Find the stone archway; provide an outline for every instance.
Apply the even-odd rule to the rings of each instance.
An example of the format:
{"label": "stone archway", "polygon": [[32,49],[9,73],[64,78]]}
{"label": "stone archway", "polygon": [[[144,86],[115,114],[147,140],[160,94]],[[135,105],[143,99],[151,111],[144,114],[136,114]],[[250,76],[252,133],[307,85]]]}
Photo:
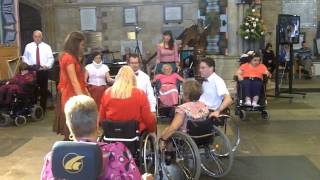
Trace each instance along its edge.
{"label": "stone archway", "polygon": [[26,44],[33,41],[32,36],[33,31],[36,30],[42,30],[42,22],[40,8],[37,4],[24,1],[20,1],[19,4],[19,8],[20,28],[21,51],[21,54],[23,54],[24,50]]}

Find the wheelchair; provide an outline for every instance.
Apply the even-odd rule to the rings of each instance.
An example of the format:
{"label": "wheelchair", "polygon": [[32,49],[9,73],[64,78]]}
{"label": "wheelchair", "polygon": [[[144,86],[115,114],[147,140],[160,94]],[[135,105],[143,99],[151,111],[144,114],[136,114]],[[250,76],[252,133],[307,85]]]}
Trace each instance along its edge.
{"label": "wheelchair", "polygon": [[13,97],[13,101],[8,105],[1,104],[0,107],[0,125],[1,127],[10,125],[12,123],[17,126],[22,126],[26,124],[28,120],[31,120],[38,121],[42,120],[44,115],[42,107],[40,107],[37,103],[37,93],[38,87],[35,82],[28,84],[23,87],[23,92],[25,93],[15,93]]}
{"label": "wheelchair", "polygon": [[97,143],[87,142],[77,142],[63,141],[59,141],[54,144],[52,152],[52,172],[53,176],[57,179],[80,180],[96,180],[100,176],[102,172],[103,164],[102,151]]}
{"label": "wheelchair", "polygon": [[[201,172],[211,177],[218,178],[225,176],[231,169],[234,158],[234,154],[240,142],[240,136],[238,135],[237,143],[232,146],[225,132],[218,126],[225,127],[228,119],[231,116],[223,115],[215,120],[208,118],[203,121],[187,121],[187,132],[176,131],[166,142],[167,144],[167,149],[161,152],[159,170],[160,177],[166,176],[167,179],[176,179],[170,172],[168,164],[174,163],[182,173],[179,175],[184,176],[184,179],[199,179]],[[168,159],[170,159],[170,163],[168,163]]]}
{"label": "wheelchair", "polygon": [[141,174],[148,173],[156,175],[157,171],[157,164],[158,156],[157,151],[156,135],[155,133],[141,132],[139,130],[139,122],[134,120],[124,121],[115,121],[107,120],[102,123],[102,127],[104,132],[102,136],[100,137],[99,142],[105,142],[109,143],[114,142],[120,142],[124,144],[129,149],[135,160],[140,169]]}
{"label": "wheelchair", "polygon": [[[167,106],[162,103],[160,99],[160,92],[161,84],[159,80],[158,79],[154,85],[154,90],[156,97],[156,113],[157,119],[161,120],[162,119],[169,118],[170,122],[173,119],[175,112],[176,105],[172,106]],[[182,103],[183,96],[181,92],[182,92],[182,85],[181,81],[177,81],[176,86],[177,84],[178,96],[178,103],[177,105]]]}
{"label": "wheelchair", "polygon": [[271,119],[270,118],[269,112],[266,110],[267,104],[266,86],[268,81],[268,78],[265,74],[263,77],[263,87],[261,88],[261,92],[260,94],[258,103],[259,105],[258,107],[248,106],[244,104],[245,100],[245,98],[243,88],[241,82],[239,81],[237,76],[234,76],[234,80],[238,83],[236,83],[236,87],[237,91],[236,96],[235,115],[238,115],[240,119],[241,120],[245,120],[247,112],[260,112],[261,114],[262,119],[267,120]]}

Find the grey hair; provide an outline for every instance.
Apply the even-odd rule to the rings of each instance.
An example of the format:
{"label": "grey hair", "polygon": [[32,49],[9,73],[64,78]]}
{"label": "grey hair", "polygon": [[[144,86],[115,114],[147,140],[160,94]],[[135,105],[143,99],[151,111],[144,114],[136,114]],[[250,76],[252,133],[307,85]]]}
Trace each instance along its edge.
{"label": "grey hair", "polygon": [[33,30],[33,35],[36,33],[40,33],[42,37],[42,32],[39,30],[35,30],[34,32]]}
{"label": "grey hair", "polygon": [[97,129],[97,119],[98,115],[96,103],[95,102],[91,97],[83,95],[80,95],[72,97],[66,102],[64,110],[66,117],[66,123],[68,124],[70,132],[76,137],[85,137],[90,135],[94,133]]}

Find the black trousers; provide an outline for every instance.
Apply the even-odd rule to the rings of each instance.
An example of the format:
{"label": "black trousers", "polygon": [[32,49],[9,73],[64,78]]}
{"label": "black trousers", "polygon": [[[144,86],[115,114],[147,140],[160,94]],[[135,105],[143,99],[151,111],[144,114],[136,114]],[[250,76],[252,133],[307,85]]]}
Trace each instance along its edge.
{"label": "black trousers", "polygon": [[38,70],[37,73],[37,83],[39,87],[39,90],[37,94],[39,98],[40,95],[40,105],[43,109],[45,113],[46,111],[47,104],[48,88],[48,70]]}

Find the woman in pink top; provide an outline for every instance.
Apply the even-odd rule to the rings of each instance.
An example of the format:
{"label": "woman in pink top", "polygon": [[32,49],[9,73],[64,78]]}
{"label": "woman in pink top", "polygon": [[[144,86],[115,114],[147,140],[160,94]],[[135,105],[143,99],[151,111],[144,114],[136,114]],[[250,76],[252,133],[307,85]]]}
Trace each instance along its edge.
{"label": "woman in pink top", "polygon": [[155,76],[154,81],[153,79],[154,82],[158,80],[160,81],[160,90],[159,92],[160,96],[160,100],[162,104],[166,106],[171,107],[177,104],[178,104],[178,98],[177,81],[184,81],[184,79],[176,73],[172,73],[173,71],[172,66],[169,64],[164,64],[162,67],[163,74],[159,74]]}
{"label": "woman in pink top", "polygon": [[174,42],[171,31],[165,31],[163,34],[163,42],[157,45],[157,49],[156,66],[156,72],[154,73],[158,74],[161,73],[162,68],[163,64],[170,64],[172,67],[174,72],[176,72],[176,70],[179,66],[180,59],[179,58],[178,52],[178,48],[176,44]]}
{"label": "woman in pink top", "polygon": [[241,65],[237,72],[238,79],[241,83],[244,91],[245,101],[245,105],[247,106],[251,106],[255,107],[259,106],[258,102],[259,100],[259,96],[261,92],[261,89],[263,85],[263,75],[265,74],[269,76],[270,76],[270,74],[267,69],[267,67],[263,64],[260,63],[261,59],[259,54],[255,53],[250,59],[248,63],[245,63]]}

